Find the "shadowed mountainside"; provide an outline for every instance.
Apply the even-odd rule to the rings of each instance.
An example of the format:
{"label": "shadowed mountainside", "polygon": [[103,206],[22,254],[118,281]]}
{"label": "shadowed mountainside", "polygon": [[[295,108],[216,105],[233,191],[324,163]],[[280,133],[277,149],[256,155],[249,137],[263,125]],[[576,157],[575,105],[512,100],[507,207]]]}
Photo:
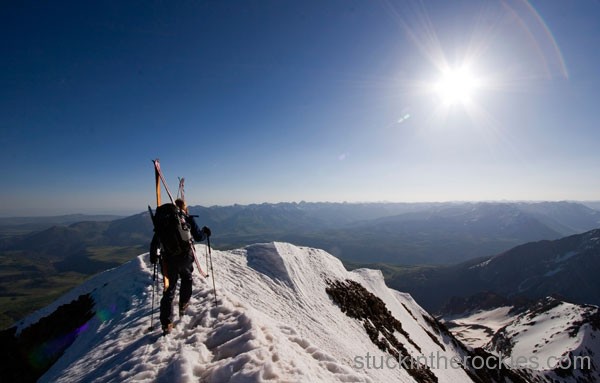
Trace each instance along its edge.
{"label": "shadowed mountainside", "polygon": [[468,261],[457,265],[440,267],[417,267],[398,269],[391,266],[380,265],[390,286],[399,290],[409,292],[421,304],[430,311],[436,312],[453,297],[469,297],[482,292],[492,292],[508,298],[515,297],[538,299],[557,294],[574,303],[600,305],[600,286],[597,282],[597,276],[600,271],[600,228],[588,232],[551,241],[547,240],[524,244],[492,257],[487,257]]}

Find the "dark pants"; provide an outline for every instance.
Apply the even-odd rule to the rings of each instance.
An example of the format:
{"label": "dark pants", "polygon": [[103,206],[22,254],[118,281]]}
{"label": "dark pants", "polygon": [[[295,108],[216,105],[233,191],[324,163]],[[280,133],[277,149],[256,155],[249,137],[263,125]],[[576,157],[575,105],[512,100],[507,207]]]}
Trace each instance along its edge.
{"label": "dark pants", "polygon": [[171,323],[172,311],[172,304],[176,294],[177,284],[179,278],[181,278],[180,294],[179,301],[179,308],[184,307],[190,300],[192,293],[192,289],[193,257],[191,253],[181,257],[166,257],[163,260],[163,273],[166,274],[169,280],[169,285],[163,294],[160,305],[160,320],[162,326],[166,326]]}

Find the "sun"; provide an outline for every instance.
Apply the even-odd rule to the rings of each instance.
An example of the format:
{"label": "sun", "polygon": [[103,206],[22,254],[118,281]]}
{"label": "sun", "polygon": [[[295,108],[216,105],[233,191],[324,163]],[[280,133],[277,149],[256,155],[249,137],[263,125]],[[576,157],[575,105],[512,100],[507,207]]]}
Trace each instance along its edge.
{"label": "sun", "polygon": [[476,75],[467,67],[463,65],[463,67],[445,69],[441,74],[440,78],[434,85],[434,91],[445,105],[449,106],[456,105],[465,105],[469,104],[480,85]]}

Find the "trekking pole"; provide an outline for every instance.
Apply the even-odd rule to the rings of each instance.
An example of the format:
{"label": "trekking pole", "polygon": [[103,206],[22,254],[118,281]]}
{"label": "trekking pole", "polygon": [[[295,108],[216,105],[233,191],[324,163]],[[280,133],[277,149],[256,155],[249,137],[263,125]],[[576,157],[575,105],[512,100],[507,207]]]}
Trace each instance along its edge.
{"label": "trekking pole", "polygon": [[218,306],[216,291],[215,279],[215,275],[212,262],[212,255],[210,241],[210,236],[207,236],[207,240],[208,252],[210,259],[211,272],[213,281],[213,287],[215,302],[215,307]]}
{"label": "trekking pole", "polygon": [[153,283],[152,298],[152,303],[151,318],[151,322],[150,327],[147,331],[153,331],[153,321],[154,311],[155,297],[156,283],[157,263],[154,263],[153,272],[153,276],[152,281],[153,279],[152,285]]}
{"label": "trekking pole", "polygon": [[208,246],[205,248],[206,264],[207,273],[210,270],[209,263]]}
{"label": "trekking pole", "polygon": [[203,271],[198,260],[198,258],[196,255],[196,251],[195,247],[193,243],[191,243],[191,248],[194,260],[200,274],[206,278],[207,278],[209,277],[208,272],[208,268],[206,273]]}

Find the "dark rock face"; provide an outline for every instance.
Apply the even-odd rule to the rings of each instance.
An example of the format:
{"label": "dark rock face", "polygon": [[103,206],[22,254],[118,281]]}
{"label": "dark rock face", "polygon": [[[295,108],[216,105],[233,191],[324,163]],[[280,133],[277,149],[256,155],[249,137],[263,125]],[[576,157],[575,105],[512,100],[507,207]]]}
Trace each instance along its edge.
{"label": "dark rock face", "polygon": [[94,302],[90,294],[85,294],[68,304],[60,306],[55,312],[23,330],[20,334],[16,334],[17,327],[13,327],[0,332],[0,341],[3,346],[0,350],[0,382],[35,382],[49,369],[75,340],[80,332],[85,330],[85,324],[96,314],[93,310]]}
{"label": "dark rock face", "polygon": [[[332,299],[347,316],[361,321],[372,342],[381,350],[391,355],[397,360],[402,361],[402,366],[417,382],[422,383],[438,382],[438,378],[429,366],[421,364],[409,354],[407,348],[393,335],[396,330],[413,346],[421,352],[421,349],[403,328],[401,322],[396,319],[387,308],[384,302],[357,282],[349,280],[344,281],[329,281],[326,290]],[[499,360],[497,368],[490,368],[486,365],[480,366],[475,365],[474,360],[498,359],[495,356],[482,349],[469,350],[453,336],[445,326],[433,317],[423,315],[423,318],[433,331],[465,354],[467,363],[461,367],[469,376],[474,383],[497,383],[510,381],[514,383],[527,383],[532,380],[527,376],[527,371],[514,371]],[[441,348],[446,349],[439,340],[435,340]],[[426,330],[430,337],[435,338],[433,334]],[[410,315],[417,320],[414,315],[409,311]]]}
{"label": "dark rock face", "polygon": [[326,290],[334,302],[339,305],[342,311],[348,316],[360,320],[366,332],[373,343],[381,350],[388,353],[403,364],[403,368],[418,382],[428,383],[433,382],[438,382],[437,378],[428,366],[423,365],[411,357],[407,349],[394,335],[395,330],[403,335],[418,351],[422,349],[411,339],[409,334],[402,328],[402,324],[395,318],[387,308],[384,302],[355,281],[347,280],[345,281],[330,281],[329,286]]}

